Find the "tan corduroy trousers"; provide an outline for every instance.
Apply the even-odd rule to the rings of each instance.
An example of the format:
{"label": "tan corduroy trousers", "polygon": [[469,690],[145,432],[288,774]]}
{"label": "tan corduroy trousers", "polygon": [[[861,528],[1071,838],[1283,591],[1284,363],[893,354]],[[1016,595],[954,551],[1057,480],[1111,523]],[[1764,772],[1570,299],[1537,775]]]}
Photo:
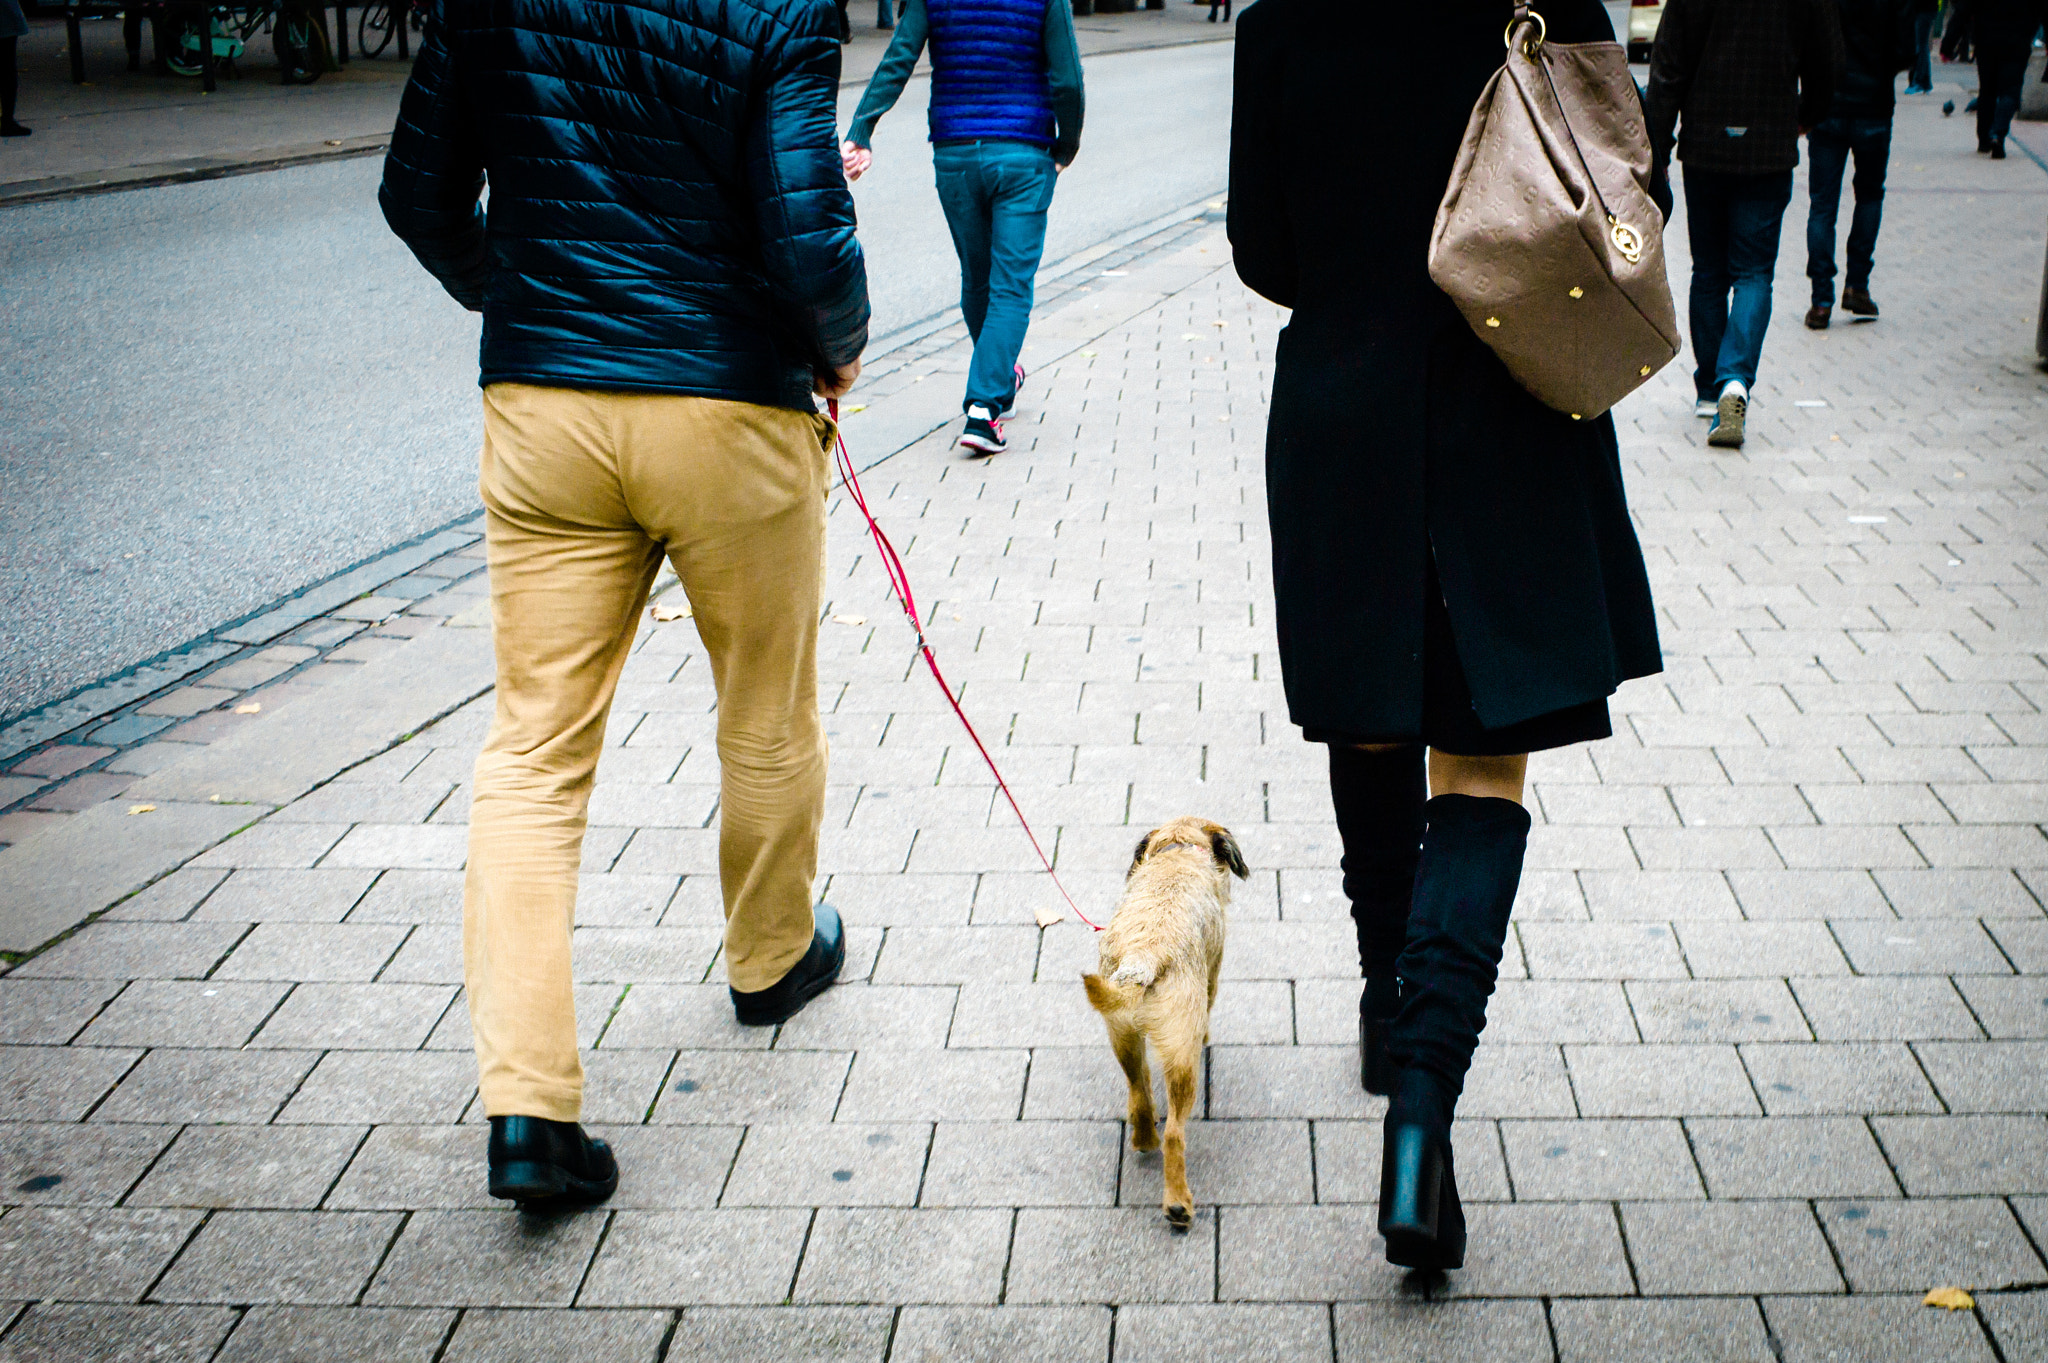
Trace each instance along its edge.
{"label": "tan corduroy trousers", "polygon": [[579,1120],[583,1083],[572,996],[571,939],[586,812],[614,693],[664,553],[678,573],[708,655],[718,701],[717,746],[721,769],[720,846],[727,978],[736,989],[755,991],[777,982],[807,950],[814,930],[811,905],[828,760],[816,695],[816,637],[821,604],[830,423],[818,415],[732,401],[496,384],[485,390],[481,474],[497,667],[496,717],[476,766],[464,910],[465,977],[486,1114]]}

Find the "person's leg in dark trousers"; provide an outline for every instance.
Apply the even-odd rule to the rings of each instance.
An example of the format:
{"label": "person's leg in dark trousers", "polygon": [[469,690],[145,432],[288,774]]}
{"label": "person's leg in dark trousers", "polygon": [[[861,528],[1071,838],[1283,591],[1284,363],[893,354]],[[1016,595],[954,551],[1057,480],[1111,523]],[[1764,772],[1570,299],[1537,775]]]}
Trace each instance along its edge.
{"label": "person's leg in dark trousers", "polygon": [[[1880,231],[1892,129],[1890,119],[1861,119],[1851,121],[1851,143],[1855,164],[1853,181],[1854,209],[1846,249],[1845,291],[1867,303],[1876,242]],[[1852,311],[1857,300],[1851,299]]]}
{"label": "person's leg in dark trousers", "polygon": [[1978,111],[1979,150],[1988,150],[1994,158],[2003,160],[2011,123],[2018,110],[2032,42],[2014,48],[1978,46],[1977,63],[1980,85]]}
{"label": "person's leg in dark trousers", "polygon": [[1835,256],[1837,218],[1843,176],[1850,149],[1845,120],[1829,118],[1814,126],[1807,135],[1810,195],[1806,237],[1808,254],[1807,273],[1811,283],[1811,301],[1814,308],[1831,308],[1835,301],[1834,279],[1837,272]]}
{"label": "person's leg in dark trousers", "polygon": [[1772,285],[1784,211],[1790,201],[1792,177],[1790,171],[1731,177],[1727,223],[1726,271],[1731,295],[1727,313],[1728,320],[1716,361],[1715,390],[1735,381],[1753,390],[1770,316]]}
{"label": "person's leg in dark trousers", "polygon": [[1427,786],[1423,748],[1419,745],[1369,749],[1333,743],[1328,749],[1332,804],[1343,845],[1342,882],[1354,922],[1364,987],[1361,999],[1361,1081],[1368,1093],[1388,1094],[1394,1081],[1385,1038],[1399,1004],[1396,961],[1405,946],[1417,867],[1420,860]]}
{"label": "person's leg in dark trousers", "polygon": [[18,123],[15,118],[19,84],[17,64],[18,38],[11,37],[0,40],[0,136],[26,136],[31,130]]}
{"label": "person's leg in dark trousers", "polygon": [[1711,402],[1719,393],[1715,381],[1720,350],[1728,326],[1730,181],[1734,178],[1710,171],[1697,171],[1687,166],[1683,173],[1688,239],[1692,260],[1689,300],[1689,321],[1695,361],[1695,385],[1697,397]]}
{"label": "person's leg in dark trousers", "polygon": [[1931,91],[1931,55],[1932,37],[1936,16],[1931,10],[1915,14],[1913,36],[1913,57],[1910,69],[1907,93],[1926,93]]}

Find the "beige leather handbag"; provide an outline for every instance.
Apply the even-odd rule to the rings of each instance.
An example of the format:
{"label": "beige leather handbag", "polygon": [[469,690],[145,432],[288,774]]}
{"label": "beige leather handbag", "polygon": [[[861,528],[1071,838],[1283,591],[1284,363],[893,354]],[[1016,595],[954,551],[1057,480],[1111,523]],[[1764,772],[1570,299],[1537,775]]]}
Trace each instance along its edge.
{"label": "beige leather handbag", "polygon": [[1429,273],[1525,389],[1549,406],[1583,420],[1603,413],[1677,355],[1680,338],[1662,250],[1662,216],[1649,194],[1651,152],[1636,87],[1617,43],[1550,44],[1540,15],[1519,0],[1506,34],[1508,56],[1474,107],[1435,225],[1429,250]]}

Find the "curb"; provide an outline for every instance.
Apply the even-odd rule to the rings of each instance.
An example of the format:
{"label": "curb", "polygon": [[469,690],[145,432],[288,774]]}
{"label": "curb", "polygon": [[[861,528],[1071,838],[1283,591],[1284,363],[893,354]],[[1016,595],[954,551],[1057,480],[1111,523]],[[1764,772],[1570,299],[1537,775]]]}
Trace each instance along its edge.
{"label": "curb", "polygon": [[0,185],[0,208],[162,185],[216,179],[338,159],[346,159],[379,153],[387,149],[389,133],[264,149],[240,155],[204,156],[84,174],[49,177]]}

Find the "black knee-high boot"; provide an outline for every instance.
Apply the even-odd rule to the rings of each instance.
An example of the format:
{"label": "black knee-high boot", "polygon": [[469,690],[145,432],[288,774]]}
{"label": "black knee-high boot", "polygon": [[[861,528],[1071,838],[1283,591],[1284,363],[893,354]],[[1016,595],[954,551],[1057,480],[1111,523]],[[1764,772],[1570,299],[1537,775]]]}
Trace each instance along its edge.
{"label": "black knee-high boot", "polygon": [[1386,1030],[1399,1005],[1395,963],[1406,942],[1410,906],[1421,849],[1426,783],[1423,749],[1419,745],[1378,752],[1332,744],[1329,750],[1332,801],[1343,845],[1343,886],[1355,924],[1362,976],[1367,980],[1360,1002],[1361,1082],[1368,1093],[1390,1094],[1394,1075],[1386,1050]]}
{"label": "black knee-high boot", "polygon": [[1453,1268],[1463,1266],[1464,1217],[1456,1193],[1449,1138],[1452,1117],[1485,1020],[1486,1003],[1494,987],[1532,820],[1514,801],[1452,794],[1430,799],[1407,940],[1397,964],[1402,983],[1401,1004],[1389,1032],[1389,1051],[1400,1073],[1385,1120],[1379,1225],[1391,1262],[1412,1268]]}

